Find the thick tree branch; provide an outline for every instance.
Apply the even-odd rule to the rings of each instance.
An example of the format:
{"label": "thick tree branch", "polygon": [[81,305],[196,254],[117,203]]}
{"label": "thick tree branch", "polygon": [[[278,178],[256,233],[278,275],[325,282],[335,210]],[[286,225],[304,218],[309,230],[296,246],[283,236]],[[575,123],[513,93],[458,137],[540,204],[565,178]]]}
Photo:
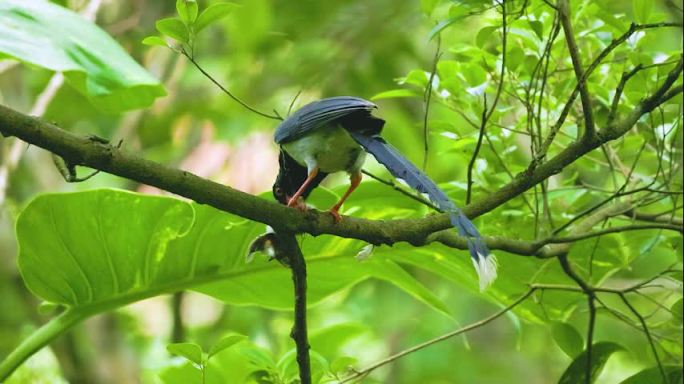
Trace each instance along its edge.
{"label": "thick tree branch", "polygon": [[[298,211],[199,177],[188,172],[167,167],[90,138],[77,136],[54,125],[20,113],[10,108],[0,105],[0,133],[5,136],[14,136],[59,155],[71,164],[83,165],[163,189],[176,194],[236,215],[273,226],[278,226],[289,232],[315,235],[326,234],[362,240],[370,243],[391,245],[397,242],[406,242],[416,245],[423,245],[431,241],[435,241],[444,235],[434,232],[441,231],[453,232],[447,214],[434,215],[423,218],[382,221],[348,217],[340,223],[335,223],[330,216],[313,210],[304,214]],[[488,196],[462,208],[467,217],[473,218],[490,211],[519,195],[536,184],[557,173],[576,160],[606,142],[624,135],[642,115],[660,105],[681,72],[682,63],[681,59],[664,82],[653,95],[645,99],[630,115],[599,132],[597,136],[572,143],[553,158],[534,168],[518,174],[513,180]],[[536,253],[520,252],[530,248],[514,241],[487,239],[491,249],[499,249],[496,245],[505,245],[508,252],[531,255]],[[459,249],[467,249],[467,243],[463,240],[455,243]]]}

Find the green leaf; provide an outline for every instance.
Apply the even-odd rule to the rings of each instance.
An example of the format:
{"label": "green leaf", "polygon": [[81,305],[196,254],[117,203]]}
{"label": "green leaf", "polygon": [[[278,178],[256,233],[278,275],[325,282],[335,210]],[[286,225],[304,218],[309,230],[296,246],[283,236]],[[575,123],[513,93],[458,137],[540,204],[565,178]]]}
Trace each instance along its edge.
{"label": "green leaf", "polygon": [[[645,369],[621,382],[620,384],[645,384],[662,383],[662,375],[659,368],[657,366]],[[677,384],[681,383],[684,377],[682,370],[682,366],[664,366],[663,369],[667,378],[667,384]]]}
{"label": "green leaf", "polygon": [[155,46],[168,46],[167,42],[162,38],[158,36],[148,36],[142,40],[142,43],[146,45]]}
{"label": "green leaf", "polygon": [[554,339],[559,347],[571,358],[578,356],[583,350],[584,341],[582,337],[574,327],[566,323],[556,322],[552,324],[552,334]]}
{"label": "green leaf", "polygon": [[653,0],[632,0],[632,8],[634,16],[635,21],[642,23],[647,23],[651,14],[653,7]]}
{"label": "green leaf", "polygon": [[0,57],[11,57],[26,63],[54,71],[63,72],[70,85],[87,97],[96,107],[109,112],[117,112],[149,106],[158,97],[165,95],[163,86],[128,55],[124,49],[103,30],[74,12],[47,1],[2,0],[0,7]]}
{"label": "green leaf", "polygon": [[176,8],[179,16],[182,21],[187,25],[191,25],[197,19],[198,11],[198,5],[196,0],[176,0]]}
{"label": "green leaf", "polygon": [[175,343],[167,345],[167,349],[169,353],[183,357],[199,366],[203,366],[202,354],[202,350],[200,346],[194,343]]}
{"label": "green leaf", "polygon": [[233,3],[219,3],[217,4],[213,4],[206,8],[198,17],[194,26],[195,31],[198,32],[213,23],[217,21],[226,16],[234,10],[238,5]]}
{"label": "green leaf", "polygon": [[[591,383],[594,383],[600,374],[607,361],[612,354],[625,348],[615,343],[609,342],[600,342],[593,345],[591,361]],[[586,350],[576,357],[562,375],[558,383],[561,384],[571,384],[584,383],[586,380],[586,366],[587,359]]]}
{"label": "green leaf", "polygon": [[420,96],[418,94],[410,90],[406,89],[395,89],[392,90],[381,92],[371,97],[371,100],[375,100],[393,98],[416,97]]}
{"label": "green leaf", "polygon": [[528,20],[530,26],[540,40],[543,40],[544,36],[543,35],[543,23],[537,20]]}
{"label": "green leaf", "polygon": [[476,44],[479,48],[483,48],[485,44],[489,41],[489,39],[493,32],[497,30],[500,27],[496,26],[488,26],[479,30],[475,40]]}
{"label": "green leaf", "polygon": [[678,320],[679,323],[683,322],[682,321],[684,306],[683,302],[683,298],[680,298],[679,300],[674,303],[671,307],[671,311],[673,315],[674,318]]}
{"label": "green leaf", "polygon": [[233,335],[229,335],[225,337],[211,347],[208,356],[211,357],[220,352],[234,345],[247,339],[247,336],[234,334]]}
{"label": "green leaf", "polygon": [[167,18],[156,21],[156,27],[159,32],[176,40],[183,43],[189,43],[189,31],[187,27],[180,19],[172,18]]}

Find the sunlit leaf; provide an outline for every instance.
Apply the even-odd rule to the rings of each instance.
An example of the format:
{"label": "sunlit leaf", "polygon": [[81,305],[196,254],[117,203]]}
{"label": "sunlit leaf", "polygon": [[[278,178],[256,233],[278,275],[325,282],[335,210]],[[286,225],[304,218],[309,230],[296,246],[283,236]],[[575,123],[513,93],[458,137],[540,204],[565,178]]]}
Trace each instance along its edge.
{"label": "sunlit leaf", "polygon": [[187,27],[181,20],[174,18],[167,18],[156,21],[156,27],[159,32],[176,40],[183,43],[189,43],[189,32]]}
{"label": "sunlit leaf", "polygon": [[202,354],[202,350],[200,346],[196,344],[192,343],[174,343],[167,345],[167,350],[171,353],[176,355],[181,356],[194,363],[198,365],[203,365]]}
{"label": "sunlit leaf", "polygon": [[189,25],[193,23],[197,19],[198,11],[198,5],[196,0],[176,0],[176,7],[178,14],[180,18],[185,24]]}
{"label": "sunlit leaf", "polygon": [[393,98],[414,97],[421,96],[416,93],[410,90],[406,89],[395,89],[392,90],[381,92],[371,97],[371,100],[375,100]]}
{"label": "sunlit leaf", "polygon": [[129,56],[116,41],[100,28],[71,11],[47,1],[2,0],[0,6],[0,57],[11,57],[32,65],[63,73],[74,88],[89,98],[94,105],[105,111],[116,112],[149,106],[156,98],[164,95],[165,91],[159,82]]}
{"label": "sunlit leaf", "polygon": [[217,21],[231,13],[237,6],[237,4],[231,3],[219,3],[211,5],[201,12],[194,25],[195,32],[198,32],[205,28],[211,24]]}
{"label": "sunlit leaf", "polygon": [[168,46],[167,42],[165,40],[158,36],[148,36],[142,40],[142,43],[146,45],[155,46]]}

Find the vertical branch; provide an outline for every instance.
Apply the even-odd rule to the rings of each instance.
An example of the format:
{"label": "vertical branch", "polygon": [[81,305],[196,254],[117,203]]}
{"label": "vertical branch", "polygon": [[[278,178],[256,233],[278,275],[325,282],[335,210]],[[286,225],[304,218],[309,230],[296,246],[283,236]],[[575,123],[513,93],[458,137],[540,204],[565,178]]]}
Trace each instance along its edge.
{"label": "vertical branch", "polygon": [[589,319],[587,332],[586,349],[586,375],[585,384],[592,384],[591,376],[592,370],[592,360],[593,338],[596,319],[596,307],[595,302],[596,298],[594,289],[586,282],[574,271],[569,263],[567,256],[567,253],[558,256],[558,260],[565,274],[577,283],[587,297],[589,314]]}
{"label": "vertical branch", "polygon": [[296,349],[297,361],[299,368],[300,384],[311,384],[311,372],[309,352],[310,346],[308,341],[307,320],[307,316],[306,312],[307,306],[306,296],[307,284],[307,280],[306,264],[302,253],[296,238],[294,234],[281,231],[276,231],[279,247],[284,254],[283,261],[290,266],[294,288],[294,324],[290,336],[295,341]]}
{"label": "vertical branch", "polygon": [[173,294],[172,297],[171,308],[172,320],[171,343],[177,343],[181,342],[185,340],[185,328],[182,313],[182,304],[184,296],[184,291],[180,291]]}
{"label": "vertical branch", "polygon": [[500,76],[495,95],[494,100],[490,109],[487,108],[486,92],[484,96],[484,103],[481,124],[477,144],[468,166],[467,173],[467,181],[466,204],[469,204],[471,200],[472,188],[472,171],[480,149],[485,132],[487,123],[493,114],[498,103],[503,87],[505,74],[506,64],[507,36],[508,35],[507,26],[507,19],[505,1],[497,2],[502,11],[502,58]]}
{"label": "vertical branch", "polygon": [[440,48],[441,50],[441,35],[437,34],[437,46],[433,60],[431,73],[426,87],[424,95],[425,109],[423,122],[424,154],[422,169],[425,173],[427,165],[429,147],[428,126],[428,120],[430,104],[433,86],[433,81],[436,74],[436,67],[441,55]]}
{"label": "vertical branch", "polygon": [[473,181],[472,180],[472,172],[480,150],[485,132],[485,130],[487,119],[487,99],[485,94],[484,99],[484,105],[482,115],[482,119],[477,142],[476,146],[467,168],[467,181],[466,200],[466,204],[470,204],[471,200],[472,188]]}
{"label": "vertical branch", "polygon": [[578,47],[575,40],[570,15],[568,0],[558,0],[558,10],[561,23],[571,58],[575,74],[577,79],[582,105],[585,124],[585,137],[590,137],[594,135],[594,126],[593,113],[590,96],[587,88]]}

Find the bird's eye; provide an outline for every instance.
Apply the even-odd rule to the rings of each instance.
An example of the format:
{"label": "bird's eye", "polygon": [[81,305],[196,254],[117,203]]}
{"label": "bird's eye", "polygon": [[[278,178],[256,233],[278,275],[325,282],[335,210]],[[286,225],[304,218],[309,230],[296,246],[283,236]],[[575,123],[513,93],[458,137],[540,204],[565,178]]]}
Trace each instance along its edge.
{"label": "bird's eye", "polygon": [[280,195],[284,194],[283,193],[283,192],[282,188],[278,187],[276,187],[275,190],[275,194]]}

